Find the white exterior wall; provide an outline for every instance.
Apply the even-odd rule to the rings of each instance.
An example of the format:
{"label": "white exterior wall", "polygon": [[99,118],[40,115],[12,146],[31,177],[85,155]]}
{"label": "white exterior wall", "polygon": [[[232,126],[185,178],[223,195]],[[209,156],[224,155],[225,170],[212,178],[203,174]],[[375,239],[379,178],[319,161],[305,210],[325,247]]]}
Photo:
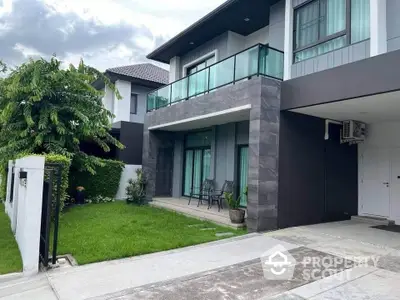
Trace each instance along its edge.
{"label": "white exterior wall", "polygon": [[136,172],[137,169],[141,169],[142,165],[125,165],[121,175],[120,185],[119,186],[116,197],[117,200],[125,200],[126,198],[126,188],[128,185],[128,180],[130,179],[134,179],[134,181],[137,177]]}
{"label": "white exterior wall", "polygon": [[385,53],[387,52],[387,30],[386,11],[387,13],[386,4],[386,0],[370,0],[370,20],[371,24],[370,29],[370,57]]}
{"label": "white exterior wall", "polygon": [[[358,163],[359,175],[358,184],[359,188],[358,197],[358,209],[360,216],[365,214],[363,207],[364,203],[363,204],[362,183],[363,154],[368,150],[379,149],[387,151],[387,159],[391,160],[400,158],[400,122],[380,122],[380,123],[367,124],[368,133],[365,142],[358,145]],[[389,212],[387,216],[382,216],[396,221],[397,225],[400,220],[400,195],[398,191],[399,186],[397,182],[391,182],[390,187]],[[389,173],[387,176],[392,177]]]}
{"label": "white exterior wall", "polygon": [[[8,184],[6,210],[11,220],[12,226],[21,255],[23,263],[23,269],[24,275],[29,276],[36,274],[39,268],[39,248],[41,223],[42,203],[43,192],[44,170],[45,158],[40,156],[28,156],[15,161],[14,178],[14,195],[12,204],[9,202],[10,192],[10,184]],[[27,179],[20,180],[19,176],[20,170],[27,171]]]}
{"label": "white exterior wall", "polygon": [[130,110],[131,88],[131,83],[126,81],[118,80],[115,82],[115,86],[118,90],[122,98],[123,99],[117,99],[117,97],[114,98],[114,112],[115,118],[113,122],[124,121],[130,122]]}
{"label": "white exterior wall", "polygon": [[[131,82],[120,80],[115,81],[115,86],[118,90],[122,98],[119,100],[112,91],[112,90],[107,87],[105,89],[105,94],[103,98],[103,103],[106,108],[116,116],[110,122],[115,123],[121,121],[131,122],[138,123],[144,123],[144,117],[146,113],[147,94],[155,88],[149,88],[138,85],[132,85]],[[130,115],[130,102],[132,93],[137,94],[137,113]]]}
{"label": "white exterior wall", "polygon": [[[110,88],[106,86],[103,91],[104,91],[103,103],[106,109],[113,113],[114,111],[114,94]],[[112,121],[111,119],[110,121]]]}

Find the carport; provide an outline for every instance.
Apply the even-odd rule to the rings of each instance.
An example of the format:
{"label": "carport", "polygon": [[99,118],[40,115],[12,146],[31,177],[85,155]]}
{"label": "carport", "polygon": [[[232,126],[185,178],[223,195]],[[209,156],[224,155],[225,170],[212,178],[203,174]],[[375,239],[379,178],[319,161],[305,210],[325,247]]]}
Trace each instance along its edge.
{"label": "carport", "polygon": [[365,141],[355,146],[347,147],[357,147],[358,171],[358,214],[362,216],[368,216],[388,219],[400,224],[400,91],[386,93],[306,107],[290,110],[294,112],[320,118],[338,121],[355,120],[367,123],[367,135]]}
{"label": "carport", "polygon": [[[279,227],[283,227],[347,219],[355,215],[386,219],[400,223],[400,81],[400,70],[395,62],[400,61],[400,51],[395,51],[368,59],[344,65],[320,72],[282,82],[280,126],[279,181],[279,198],[278,217]],[[329,139],[326,140],[325,120],[339,121],[352,120],[367,123],[367,134],[364,142],[354,145],[340,142],[340,124],[329,124]]]}

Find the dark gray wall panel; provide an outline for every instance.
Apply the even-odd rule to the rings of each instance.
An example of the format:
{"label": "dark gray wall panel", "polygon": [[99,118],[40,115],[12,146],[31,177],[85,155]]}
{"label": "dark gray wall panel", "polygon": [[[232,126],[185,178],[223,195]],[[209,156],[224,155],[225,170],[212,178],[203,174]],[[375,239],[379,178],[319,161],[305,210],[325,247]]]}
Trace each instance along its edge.
{"label": "dark gray wall panel", "polygon": [[322,222],[324,209],[324,167],[323,163],[324,159],[324,155],[323,151],[324,147],[324,120],[303,115],[287,112],[281,112],[280,128],[279,171],[280,171],[279,186],[278,218],[279,228]]}
{"label": "dark gray wall panel", "polygon": [[119,141],[126,146],[121,150],[117,149],[117,158],[125,163],[125,164],[140,165],[142,164],[142,158],[143,136],[143,124],[139,123],[125,122],[120,122],[120,136]]}
{"label": "dark gray wall panel", "polygon": [[279,228],[332,221],[346,220],[357,213],[358,194],[357,169],[357,146],[350,146],[346,144],[340,144],[339,134],[340,128],[334,125],[330,125],[330,137],[329,141],[324,141],[325,123],[323,119],[290,112],[282,112],[280,127],[279,193],[278,218]]}

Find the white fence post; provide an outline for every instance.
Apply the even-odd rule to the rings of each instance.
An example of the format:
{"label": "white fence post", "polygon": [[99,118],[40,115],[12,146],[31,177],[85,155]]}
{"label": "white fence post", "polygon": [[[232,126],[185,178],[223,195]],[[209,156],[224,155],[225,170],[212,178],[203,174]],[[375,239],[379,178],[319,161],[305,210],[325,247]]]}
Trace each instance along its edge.
{"label": "white fence post", "polygon": [[[13,223],[12,226],[15,233],[16,239],[21,255],[23,263],[23,269],[24,275],[29,276],[37,273],[39,269],[39,251],[42,205],[44,173],[45,158],[40,156],[29,156],[16,160],[14,170],[15,174],[13,203],[8,203],[10,211],[9,215]],[[26,179],[20,179],[20,171],[26,172],[27,176]],[[12,191],[9,188],[7,195]]]}

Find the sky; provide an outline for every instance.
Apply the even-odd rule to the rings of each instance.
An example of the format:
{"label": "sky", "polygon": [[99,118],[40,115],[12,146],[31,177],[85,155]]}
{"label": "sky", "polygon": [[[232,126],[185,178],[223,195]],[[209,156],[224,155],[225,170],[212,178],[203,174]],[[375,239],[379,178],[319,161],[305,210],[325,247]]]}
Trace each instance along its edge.
{"label": "sky", "polygon": [[[20,64],[30,58],[40,57],[49,58],[54,54],[66,64],[77,64],[81,57],[88,64],[102,71],[111,67],[147,62],[146,55],[172,37],[221,4],[225,0],[0,0],[0,60],[12,67]],[[168,69],[168,65],[159,65]]]}

